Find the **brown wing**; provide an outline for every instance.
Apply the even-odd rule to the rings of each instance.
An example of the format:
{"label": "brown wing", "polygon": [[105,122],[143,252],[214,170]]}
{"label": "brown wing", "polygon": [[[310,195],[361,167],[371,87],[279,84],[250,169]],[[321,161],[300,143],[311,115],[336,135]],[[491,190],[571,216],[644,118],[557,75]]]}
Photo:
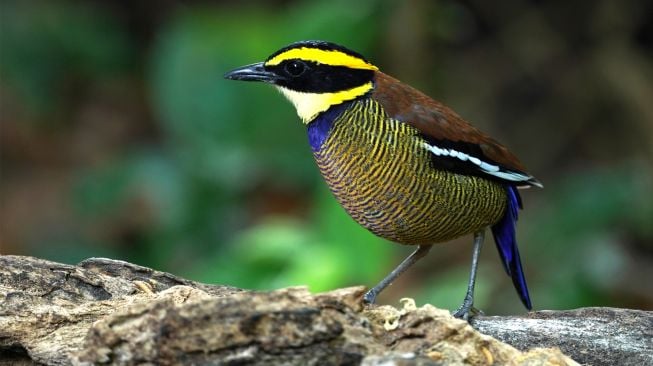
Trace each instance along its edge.
{"label": "brown wing", "polygon": [[515,183],[519,185],[531,185],[542,186],[539,182],[525,172],[525,168],[514,154],[505,147],[470,124],[448,107],[436,101],[419,91],[377,70],[375,74],[376,87],[372,97],[380,103],[391,117],[411,125],[420,131],[427,140],[440,142],[447,146],[466,145],[482,156],[474,156],[480,159],[499,166],[507,170],[520,173],[529,178]]}

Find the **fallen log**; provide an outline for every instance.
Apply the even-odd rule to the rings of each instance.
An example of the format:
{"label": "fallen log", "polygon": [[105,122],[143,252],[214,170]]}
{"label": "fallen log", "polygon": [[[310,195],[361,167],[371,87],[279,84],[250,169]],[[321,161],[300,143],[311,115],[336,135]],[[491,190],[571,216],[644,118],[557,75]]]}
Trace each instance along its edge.
{"label": "fallen log", "polygon": [[389,306],[364,306],[360,300],[365,289],[357,286],[314,295],[302,287],[260,292],[225,286],[203,284],[122,261],[92,258],[73,266],[24,256],[0,256],[0,364],[34,365],[159,364],[203,364],[400,365],[433,365],[450,364],[483,365],[499,364],[522,365],[575,365],[579,362],[595,365],[652,365],[653,316],[651,312],[624,309],[594,308],[565,311],[540,311],[521,316],[478,316],[469,324],[450,316],[448,312],[428,305],[418,307],[408,298],[400,309]]}

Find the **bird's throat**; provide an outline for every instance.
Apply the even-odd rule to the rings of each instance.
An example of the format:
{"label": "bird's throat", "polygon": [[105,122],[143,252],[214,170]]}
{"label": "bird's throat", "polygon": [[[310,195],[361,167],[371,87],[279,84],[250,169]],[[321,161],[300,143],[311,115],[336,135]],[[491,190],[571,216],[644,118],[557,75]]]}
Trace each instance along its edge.
{"label": "bird's throat", "polygon": [[300,92],[281,87],[277,87],[280,91],[295,107],[298,115],[304,124],[311,122],[316,116],[332,107],[357,98],[366,94],[374,87],[371,81],[366,84],[343,91],[320,93],[312,93]]}

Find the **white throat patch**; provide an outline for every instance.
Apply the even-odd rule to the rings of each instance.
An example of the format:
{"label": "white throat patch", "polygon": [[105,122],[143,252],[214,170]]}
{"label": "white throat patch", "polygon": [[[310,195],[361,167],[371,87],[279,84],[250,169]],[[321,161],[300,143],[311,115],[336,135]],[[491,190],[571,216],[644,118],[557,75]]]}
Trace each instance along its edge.
{"label": "white throat patch", "polygon": [[328,93],[310,93],[294,91],[284,87],[276,86],[279,91],[294,105],[298,115],[306,125],[315,118],[318,114],[327,110],[332,106],[340,104],[346,101],[352,100],[366,93],[374,87],[370,81],[369,83],[343,91]]}
{"label": "white throat patch", "polygon": [[282,87],[276,87],[294,106],[298,115],[302,120],[305,125],[312,120],[316,115],[328,109],[330,106],[327,102],[328,97],[324,94],[310,93],[298,92]]}

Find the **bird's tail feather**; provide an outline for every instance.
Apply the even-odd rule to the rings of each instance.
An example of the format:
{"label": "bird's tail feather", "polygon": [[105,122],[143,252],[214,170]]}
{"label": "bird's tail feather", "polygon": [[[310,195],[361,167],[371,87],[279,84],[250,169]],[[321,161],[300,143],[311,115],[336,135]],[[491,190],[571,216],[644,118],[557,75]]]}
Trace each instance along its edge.
{"label": "bird's tail feather", "polygon": [[516,187],[511,186],[507,186],[508,199],[508,203],[504,217],[496,224],[492,227],[492,231],[497,248],[507,274],[510,276],[522,302],[528,310],[532,309],[530,298],[525,278],[522,267],[516,239],[515,228],[518,217],[518,210],[522,208],[521,199]]}

